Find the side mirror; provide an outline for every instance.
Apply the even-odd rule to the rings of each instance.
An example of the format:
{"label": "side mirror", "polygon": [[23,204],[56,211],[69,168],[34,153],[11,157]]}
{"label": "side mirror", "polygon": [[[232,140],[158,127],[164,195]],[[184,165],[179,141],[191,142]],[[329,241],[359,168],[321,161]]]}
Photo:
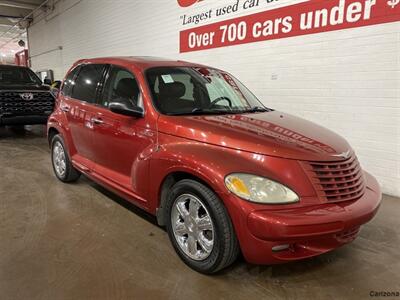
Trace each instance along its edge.
{"label": "side mirror", "polygon": [[109,109],[113,112],[117,114],[134,117],[141,118],[144,116],[144,112],[142,108],[137,106],[131,107],[129,107],[125,104],[117,102],[113,102],[109,104]]}
{"label": "side mirror", "polygon": [[49,79],[47,78],[43,80],[43,83],[47,85],[51,85],[52,83],[53,82]]}

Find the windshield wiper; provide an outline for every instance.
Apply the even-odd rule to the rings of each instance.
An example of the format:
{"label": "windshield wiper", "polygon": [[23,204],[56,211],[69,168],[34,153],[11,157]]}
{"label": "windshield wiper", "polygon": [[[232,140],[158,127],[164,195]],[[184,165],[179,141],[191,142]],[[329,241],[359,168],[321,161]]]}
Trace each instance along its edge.
{"label": "windshield wiper", "polygon": [[243,110],[242,113],[248,113],[265,112],[269,112],[273,110],[264,107],[258,106],[254,106],[256,107],[253,107],[247,110]]}
{"label": "windshield wiper", "polygon": [[192,115],[216,115],[237,114],[249,113],[262,112],[269,112],[273,110],[263,107],[257,106],[247,110],[213,110],[209,109],[197,108],[193,109],[191,112],[173,113],[169,113],[167,114],[173,116]]}
{"label": "windshield wiper", "polygon": [[194,108],[196,109],[193,109],[191,113],[196,114],[200,114],[204,113],[209,114],[222,114],[220,113],[224,114],[228,112],[229,111],[215,110],[199,108]]}
{"label": "windshield wiper", "polygon": [[231,111],[213,110],[198,108],[196,108],[191,111],[191,112],[173,113],[169,113],[168,115],[176,116],[189,115],[216,115],[229,114],[233,113]]}

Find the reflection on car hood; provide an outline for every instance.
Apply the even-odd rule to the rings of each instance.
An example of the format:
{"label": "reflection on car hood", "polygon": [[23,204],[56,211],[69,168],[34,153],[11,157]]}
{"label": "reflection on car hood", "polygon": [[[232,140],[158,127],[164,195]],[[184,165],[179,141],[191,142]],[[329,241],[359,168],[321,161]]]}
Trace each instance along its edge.
{"label": "reflection on car hood", "polygon": [[350,149],[349,144],[341,137],[333,132],[316,124],[294,116],[276,111],[262,113],[227,115],[177,116],[161,116],[159,120],[159,131],[165,133],[197,141],[243,151],[279,157],[293,159],[319,161],[334,161],[344,159],[339,155],[346,152]]}

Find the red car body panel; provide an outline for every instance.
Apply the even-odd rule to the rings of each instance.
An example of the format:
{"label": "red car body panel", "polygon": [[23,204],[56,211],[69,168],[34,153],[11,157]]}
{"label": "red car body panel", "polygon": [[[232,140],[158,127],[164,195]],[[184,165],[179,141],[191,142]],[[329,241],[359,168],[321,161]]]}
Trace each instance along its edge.
{"label": "red car body panel", "polygon": [[[185,138],[232,149],[284,158],[315,161],[328,159],[332,160],[331,154],[341,153],[350,149],[349,144],[342,138],[336,134],[311,122],[277,111],[257,114],[227,115],[209,116],[179,117],[161,116],[159,122],[159,131]],[[334,160],[340,160],[340,157],[333,157]]]}
{"label": "red car body panel", "polygon": [[[206,184],[217,193],[229,213],[243,253],[248,262],[260,264],[271,264],[314,256],[334,249],[353,240],[356,236],[360,226],[369,221],[376,213],[381,200],[380,186],[370,174],[362,173],[366,192],[357,200],[329,203],[318,194],[315,184],[303,167],[302,162],[333,162],[342,160],[340,154],[352,149],[345,140],[331,131],[299,118],[278,112],[215,116],[168,116],[160,114],[154,107],[144,75],[146,69],[159,66],[204,66],[182,62],[137,58],[100,58],[76,62],[75,66],[84,63],[99,63],[119,65],[131,71],[138,81],[143,101],[145,118],[134,118],[115,114],[104,108],[59,95],[54,113],[49,118],[48,131],[56,130],[62,135],[74,166],[90,178],[153,214],[160,208],[161,187],[168,175],[178,173],[191,175]],[[228,174],[240,172],[262,176],[284,184],[299,195],[300,202],[284,205],[263,205],[242,200],[228,191],[223,181]],[[94,117],[103,119],[103,124],[96,126],[83,126]],[[271,248],[287,244],[291,246],[284,251],[273,252]]]}

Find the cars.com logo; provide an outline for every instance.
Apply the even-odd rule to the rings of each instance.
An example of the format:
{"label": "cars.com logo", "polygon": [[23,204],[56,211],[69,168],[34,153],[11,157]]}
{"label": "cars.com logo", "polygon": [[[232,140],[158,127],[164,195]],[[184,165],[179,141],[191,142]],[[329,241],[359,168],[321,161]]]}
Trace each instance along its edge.
{"label": "cars.com logo", "polygon": [[179,5],[182,7],[188,7],[194,5],[195,3],[203,1],[204,0],[177,0]]}

